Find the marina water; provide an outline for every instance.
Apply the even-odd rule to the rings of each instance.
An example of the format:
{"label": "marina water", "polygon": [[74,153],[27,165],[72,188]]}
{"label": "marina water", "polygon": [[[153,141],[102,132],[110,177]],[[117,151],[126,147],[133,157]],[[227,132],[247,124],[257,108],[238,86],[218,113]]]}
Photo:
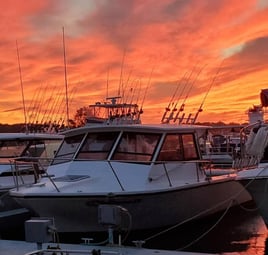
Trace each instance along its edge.
{"label": "marina water", "polygon": [[[145,240],[143,247],[148,248],[185,251],[234,255],[268,255],[268,250],[267,231],[266,226],[258,213],[256,206],[252,201],[243,206],[238,206],[229,210],[212,216],[204,220],[196,221],[178,226],[173,228],[167,229],[144,231],[140,233],[135,233],[129,232],[125,245],[133,245],[132,240]],[[1,231],[1,239],[24,240],[24,231],[22,225],[20,229],[14,228],[9,230]],[[88,238],[93,237],[75,234],[69,235],[60,235],[60,242],[81,243],[81,237]],[[104,240],[105,235],[93,240],[97,242]]]}

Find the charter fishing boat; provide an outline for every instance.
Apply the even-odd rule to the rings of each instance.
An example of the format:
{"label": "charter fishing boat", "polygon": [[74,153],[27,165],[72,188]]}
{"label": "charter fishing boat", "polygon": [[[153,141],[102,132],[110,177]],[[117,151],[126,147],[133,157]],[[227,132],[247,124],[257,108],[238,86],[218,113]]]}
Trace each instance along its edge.
{"label": "charter fishing boat", "polygon": [[157,124],[153,125],[124,123],[123,121],[105,122],[90,124],[64,132],[64,139],[51,164],[47,170],[47,176],[43,176],[37,183],[11,190],[10,194],[18,203],[32,211],[35,216],[54,218],[58,232],[102,232],[105,228],[102,224],[98,224],[98,211],[100,205],[113,205],[122,209],[124,229],[133,230],[153,229],[163,227],[204,217],[250,200],[250,196],[243,188],[241,184],[235,181],[235,175],[228,171],[217,176],[213,175],[207,161],[202,159],[198,139],[208,127],[193,125]]}
{"label": "charter fishing boat", "polygon": [[264,107],[268,107],[268,89],[263,89],[260,94],[261,101],[261,105],[251,107],[248,111],[248,115],[250,120],[250,124],[241,131],[241,136],[245,141],[241,151],[240,159],[238,159],[238,163],[241,167],[239,169],[237,176],[237,181],[243,185],[251,195],[256,204],[260,214],[264,220],[267,227],[268,225],[268,188],[267,190],[268,175],[268,125],[264,118]]}

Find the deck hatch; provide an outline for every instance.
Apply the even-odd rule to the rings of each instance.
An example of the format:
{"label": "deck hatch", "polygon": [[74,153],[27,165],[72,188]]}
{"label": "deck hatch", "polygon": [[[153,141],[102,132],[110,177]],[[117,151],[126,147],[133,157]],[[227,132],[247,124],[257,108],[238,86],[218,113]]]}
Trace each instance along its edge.
{"label": "deck hatch", "polygon": [[89,175],[66,175],[64,176],[53,178],[54,183],[55,182],[73,182],[82,180],[87,178],[91,178],[90,177]]}

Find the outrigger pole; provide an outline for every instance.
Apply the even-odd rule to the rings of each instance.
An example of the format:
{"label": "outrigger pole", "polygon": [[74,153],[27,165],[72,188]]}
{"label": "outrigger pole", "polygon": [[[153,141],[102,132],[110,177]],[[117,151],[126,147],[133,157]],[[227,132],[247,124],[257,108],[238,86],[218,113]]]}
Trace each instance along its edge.
{"label": "outrigger pole", "polygon": [[63,34],[63,47],[64,61],[64,65],[65,81],[65,88],[66,110],[67,124],[68,129],[69,127],[69,108],[68,95],[68,91],[67,74],[66,59],[65,42],[64,27],[62,28]]}
{"label": "outrigger pole", "polygon": [[27,133],[28,131],[27,117],[26,114],[26,108],[25,104],[24,91],[22,79],[22,75],[20,61],[19,52],[17,40],[16,41],[17,54],[18,60],[18,65],[20,78],[21,90],[22,95],[22,99],[24,114],[25,130]]}

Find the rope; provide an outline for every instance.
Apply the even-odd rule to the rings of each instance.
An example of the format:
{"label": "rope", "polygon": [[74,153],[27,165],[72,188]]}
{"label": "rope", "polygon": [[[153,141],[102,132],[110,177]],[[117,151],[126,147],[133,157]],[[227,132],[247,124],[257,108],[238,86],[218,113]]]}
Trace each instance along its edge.
{"label": "rope", "polygon": [[[244,206],[240,204],[239,206],[243,209],[243,210],[251,212],[250,211],[254,212],[252,211],[257,211],[265,201],[265,196],[266,192],[268,189],[268,178],[266,178],[266,182],[264,188],[263,196],[261,202],[257,204],[256,208],[252,208],[252,209],[244,207]],[[256,175],[254,175],[256,176],[243,187],[246,189],[251,185],[261,174],[265,169],[265,167]]]}
{"label": "rope", "polygon": [[188,248],[200,240],[205,236],[218,225],[227,213],[231,207],[233,203],[233,200],[231,200],[229,205],[221,216],[216,222],[216,223],[200,236],[196,239],[191,242],[183,247],[179,249],[176,249],[179,251],[184,250]]}
{"label": "rope", "polygon": [[[211,211],[225,203],[228,202],[229,199],[227,199],[223,201],[210,208],[203,211],[183,221],[168,228],[145,239],[144,242],[146,242],[150,240],[166,233],[186,223],[199,217],[204,214],[209,213],[207,212]],[[233,203],[235,201],[234,197],[231,201]],[[240,194],[240,193],[241,192],[237,193]]]}
{"label": "rope", "polygon": [[[227,208],[227,209],[223,215],[224,217],[227,212],[236,199],[235,198],[239,196],[242,192],[245,192],[245,188],[244,187],[242,188],[241,186],[241,190],[238,193],[231,197],[226,199],[212,207],[201,212],[183,221],[168,228],[153,235],[145,239],[144,242],[146,242],[157,237],[166,233],[186,223],[199,217],[204,214],[209,213],[207,212],[211,211],[227,202],[231,199],[230,205]],[[215,224],[218,224],[218,220],[217,223]],[[257,175],[258,176],[260,173]],[[201,238],[203,237],[202,235]]]}

